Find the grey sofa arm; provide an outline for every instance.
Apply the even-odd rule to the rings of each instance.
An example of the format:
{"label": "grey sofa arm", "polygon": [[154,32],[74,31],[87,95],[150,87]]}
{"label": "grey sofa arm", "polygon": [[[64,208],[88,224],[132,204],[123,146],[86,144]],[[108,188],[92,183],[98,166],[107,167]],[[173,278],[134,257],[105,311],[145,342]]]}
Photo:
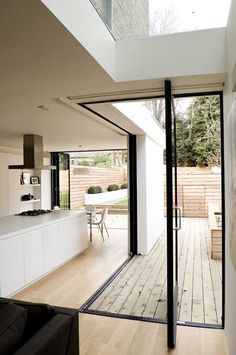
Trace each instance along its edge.
{"label": "grey sofa arm", "polygon": [[30,339],[32,337],[37,334],[40,329],[46,325],[55,315],[60,314],[70,316],[71,320],[70,333],[69,332],[68,346],[67,350],[66,355],[79,355],[79,325],[78,310],[76,309],[54,306],[50,306],[46,304],[40,303],[33,303],[25,301],[10,299],[0,297],[0,307],[1,307],[10,302],[21,306],[27,309],[29,313],[28,314],[29,322],[27,332],[27,337],[24,342],[27,343]]}
{"label": "grey sofa arm", "polygon": [[79,313],[77,309],[68,308],[56,306],[52,306],[56,314],[62,314],[71,316],[72,320],[70,333],[69,336],[69,346],[67,350],[67,355],[79,355],[80,351],[79,350]]}
{"label": "grey sofa arm", "polygon": [[65,355],[67,352],[69,337],[70,330],[71,326],[71,316],[66,315],[57,314],[46,324],[18,350],[13,354],[16,355]]}

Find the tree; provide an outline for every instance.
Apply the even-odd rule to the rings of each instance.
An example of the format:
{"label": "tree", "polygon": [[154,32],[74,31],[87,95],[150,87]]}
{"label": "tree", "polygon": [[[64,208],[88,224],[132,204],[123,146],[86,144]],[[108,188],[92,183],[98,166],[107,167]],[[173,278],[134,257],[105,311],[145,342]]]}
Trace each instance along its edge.
{"label": "tree", "polygon": [[[150,36],[154,36],[163,35],[175,32],[178,30],[179,25],[173,6],[169,5],[169,6],[163,9],[159,9],[150,15],[149,28],[149,32]],[[163,123],[164,117],[165,104],[164,99],[156,99],[145,102],[146,105],[152,113],[153,116],[161,123]]]}
{"label": "tree", "polygon": [[198,166],[203,167],[216,165],[220,167],[221,159],[220,126],[220,102],[218,96],[202,96],[194,99],[188,108],[186,117],[180,114],[178,115],[176,123],[177,154],[178,166]]}
{"label": "tree", "polygon": [[171,33],[176,32],[179,26],[177,19],[177,18],[174,13],[174,9],[170,4],[169,7],[168,7],[164,9],[160,9],[156,10],[152,15],[151,13],[149,24],[149,34],[152,36],[162,35]]}

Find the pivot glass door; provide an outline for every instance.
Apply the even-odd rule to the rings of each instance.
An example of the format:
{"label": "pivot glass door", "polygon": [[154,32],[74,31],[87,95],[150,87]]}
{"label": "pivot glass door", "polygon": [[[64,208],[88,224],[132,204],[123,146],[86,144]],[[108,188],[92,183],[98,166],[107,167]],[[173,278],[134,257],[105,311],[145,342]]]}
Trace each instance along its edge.
{"label": "pivot glass door", "polygon": [[176,343],[177,318],[178,298],[178,231],[181,227],[181,212],[178,207],[177,194],[177,169],[176,146],[176,119],[175,117],[171,91],[171,81],[165,81],[165,101],[166,129],[166,196],[167,218],[167,319],[168,325],[167,344],[169,348],[174,348]]}

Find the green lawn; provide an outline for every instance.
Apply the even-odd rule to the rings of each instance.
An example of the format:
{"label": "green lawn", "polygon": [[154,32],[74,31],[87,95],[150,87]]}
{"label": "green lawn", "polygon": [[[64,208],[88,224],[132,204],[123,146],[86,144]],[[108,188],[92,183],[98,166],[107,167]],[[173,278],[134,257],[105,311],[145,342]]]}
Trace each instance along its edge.
{"label": "green lawn", "polygon": [[116,205],[128,205],[128,200],[127,199],[125,200],[120,201],[116,203],[114,204]]}
{"label": "green lawn", "polygon": [[61,208],[64,208],[68,206],[68,201],[69,197],[68,192],[62,192],[60,196],[60,204]]}

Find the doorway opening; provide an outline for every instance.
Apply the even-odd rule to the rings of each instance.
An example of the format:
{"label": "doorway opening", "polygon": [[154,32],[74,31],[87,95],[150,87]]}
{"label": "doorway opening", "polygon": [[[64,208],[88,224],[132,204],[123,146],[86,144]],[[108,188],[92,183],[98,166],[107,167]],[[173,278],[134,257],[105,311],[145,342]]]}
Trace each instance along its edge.
{"label": "doorway opening", "polygon": [[[57,209],[84,210],[87,214],[88,235],[89,245],[90,248],[95,247],[101,251],[107,252],[110,244],[110,252],[119,254],[121,260],[126,261],[129,256],[129,227],[128,223],[129,213],[128,186],[128,168],[127,149],[114,149],[112,150],[103,150],[64,152],[56,152],[52,153],[52,162],[56,165],[57,169],[52,172],[52,208]],[[104,243],[106,245],[104,250]]]}
{"label": "doorway opening", "polygon": [[222,105],[221,94],[206,94],[174,98],[174,103],[176,118],[177,179],[178,206],[181,210],[183,227],[179,234],[179,297],[178,320],[187,324],[193,324],[205,326],[223,327],[223,296],[224,282],[223,278],[224,264],[223,248],[224,242],[224,197],[223,146]]}
{"label": "doorway opening", "polygon": [[[222,94],[218,93],[176,96],[172,99],[173,113],[176,117],[177,187],[178,216],[182,216],[182,223],[178,239],[179,292],[177,318],[179,324],[191,325],[203,327],[223,327],[224,321],[224,197],[223,138]],[[164,224],[162,231],[147,255],[135,255],[129,263],[122,269],[116,277],[111,277],[94,296],[81,308],[82,312],[92,313],[124,318],[156,322],[167,322],[167,277],[166,232]],[[158,124],[164,130],[166,125],[165,116],[166,110],[164,98],[142,100],[142,102],[151,112],[154,120],[158,120]],[[158,167],[163,172],[163,197],[166,193],[165,172],[166,155],[164,149],[162,160]],[[132,107],[133,101],[119,103],[123,107]],[[166,214],[166,199],[163,198],[163,219]],[[153,203],[150,211],[158,209],[157,203]],[[156,219],[161,220],[160,210],[156,215]],[[137,144],[137,155],[141,153]],[[138,254],[141,254],[139,249],[140,245],[138,240]],[[93,110],[96,110],[96,104],[93,104]],[[153,168],[157,161],[153,160]],[[161,193],[156,200],[160,200]],[[154,182],[160,184],[160,180]]]}

